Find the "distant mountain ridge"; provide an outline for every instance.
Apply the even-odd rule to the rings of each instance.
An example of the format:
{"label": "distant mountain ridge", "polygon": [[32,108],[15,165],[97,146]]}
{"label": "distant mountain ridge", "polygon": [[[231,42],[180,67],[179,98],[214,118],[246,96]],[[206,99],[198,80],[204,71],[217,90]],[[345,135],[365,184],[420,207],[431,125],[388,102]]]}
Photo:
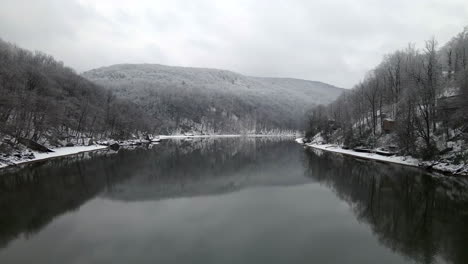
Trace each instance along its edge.
{"label": "distant mountain ridge", "polygon": [[165,133],[191,131],[203,133],[240,133],[244,132],[255,133],[277,129],[286,130],[302,129],[306,112],[315,105],[328,103],[334,100],[342,93],[343,89],[321,82],[287,78],[252,77],[225,70],[168,66],[156,64],[118,64],[88,71],[81,74],[86,78],[101,85],[111,88],[118,97],[129,99],[139,105],[155,119],[155,129]]}

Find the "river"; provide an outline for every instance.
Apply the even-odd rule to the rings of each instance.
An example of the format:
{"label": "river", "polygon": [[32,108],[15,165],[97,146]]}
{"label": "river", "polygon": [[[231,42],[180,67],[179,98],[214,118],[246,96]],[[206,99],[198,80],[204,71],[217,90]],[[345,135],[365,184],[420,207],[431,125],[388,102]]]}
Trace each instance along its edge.
{"label": "river", "polygon": [[414,168],[380,163],[304,148],[293,141],[269,138],[218,138],[220,139],[164,140],[159,144],[117,151],[96,151],[35,163],[0,171],[0,263],[257,263],[468,263],[468,181],[460,178],[431,175]]}

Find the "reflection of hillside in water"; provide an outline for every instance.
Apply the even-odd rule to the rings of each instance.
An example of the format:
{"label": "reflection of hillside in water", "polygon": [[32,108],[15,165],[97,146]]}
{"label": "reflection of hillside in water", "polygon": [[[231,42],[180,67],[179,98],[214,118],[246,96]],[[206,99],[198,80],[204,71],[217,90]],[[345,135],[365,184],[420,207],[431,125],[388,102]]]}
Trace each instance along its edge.
{"label": "reflection of hillside in water", "polygon": [[310,176],[333,189],[340,198],[348,203],[359,220],[370,225],[374,233],[384,245],[420,263],[437,263],[441,262],[462,263],[468,258],[468,183],[466,179],[430,176],[419,170],[399,166],[359,160],[327,152],[308,150],[307,164]]}
{"label": "reflection of hillside in water", "polygon": [[131,201],[161,199],[175,197],[185,197],[217,194],[231,192],[249,186],[287,185],[299,184],[311,181],[304,174],[300,156],[304,154],[298,147],[289,140],[285,140],[270,138],[248,138],[212,139],[173,140],[162,143],[164,151],[148,153],[152,157],[147,157],[147,164],[141,168],[129,179],[114,186],[102,195],[108,198]]}
{"label": "reflection of hillside in water", "polygon": [[[107,198],[133,200],[208,194],[232,191],[248,184],[258,184],[268,180],[268,174],[274,171],[287,173],[287,168],[302,165],[295,159],[301,152],[294,143],[279,142],[263,139],[196,139],[191,141],[165,141],[150,148],[146,146],[130,149],[123,149],[117,153],[110,151],[89,152],[43,162],[39,162],[3,171],[0,177],[0,248],[5,246],[20,235],[30,236],[39,231],[57,217],[67,212],[76,210],[87,201],[102,193]],[[276,177],[272,184],[289,184],[288,175],[284,177]],[[302,170],[301,177],[295,177],[296,182],[311,180],[304,177]],[[233,179],[236,177],[249,179],[249,181]],[[256,162],[267,162],[267,164],[252,164]],[[284,157],[277,157],[282,150]]]}
{"label": "reflection of hillside in water", "polygon": [[19,169],[9,169],[0,176],[0,247],[4,246],[11,240],[21,234],[30,235],[39,231],[56,217],[66,212],[75,210],[88,200],[96,196],[103,188],[121,180],[131,174],[131,169],[125,164],[132,161],[122,160],[121,156],[109,151],[94,152],[82,153],[72,156],[50,160],[46,162],[39,162],[23,166]]}

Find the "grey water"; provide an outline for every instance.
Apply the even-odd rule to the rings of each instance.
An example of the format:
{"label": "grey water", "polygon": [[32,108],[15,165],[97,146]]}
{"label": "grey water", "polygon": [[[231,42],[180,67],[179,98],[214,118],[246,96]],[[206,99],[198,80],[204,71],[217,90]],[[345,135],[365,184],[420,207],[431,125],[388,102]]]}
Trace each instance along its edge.
{"label": "grey water", "polygon": [[304,148],[290,140],[277,140],[261,138],[234,138],[228,139],[169,140],[153,145],[117,151],[102,151],[85,153],[0,171],[0,263],[252,263],[468,263],[468,184],[465,179],[428,174],[417,169],[362,160],[331,153]]}

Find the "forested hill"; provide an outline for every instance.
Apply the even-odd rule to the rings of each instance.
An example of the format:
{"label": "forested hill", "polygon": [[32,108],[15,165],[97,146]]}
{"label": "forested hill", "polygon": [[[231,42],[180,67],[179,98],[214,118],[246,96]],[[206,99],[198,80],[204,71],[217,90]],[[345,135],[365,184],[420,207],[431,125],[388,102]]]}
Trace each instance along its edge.
{"label": "forested hill", "polygon": [[328,106],[319,106],[311,112],[308,136],[328,142],[341,144],[349,148],[358,147],[372,148],[379,147],[395,149],[401,153],[429,159],[439,158],[452,161],[456,164],[468,163],[468,152],[466,146],[468,142],[468,26],[443,46],[439,46],[435,39],[428,40],[423,49],[417,49],[412,45],[387,55],[380,64],[367,74],[363,81],[357,84],[353,89],[349,90]]}
{"label": "forested hill", "polygon": [[[56,61],[52,56],[39,52],[31,52],[4,41],[0,40],[0,139],[9,138],[13,141],[21,139],[30,139],[34,141],[47,142],[53,145],[61,145],[57,141],[65,142],[72,138],[97,138],[101,137],[120,138],[125,138],[137,131],[148,131],[151,127],[145,112],[138,106],[128,100],[116,98],[112,92],[91,82],[77,74],[71,69],[64,66],[62,62]],[[5,145],[0,142],[0,152],[4,151]]]}
{"label": "forested hill", "polygon": [[217,70],[171,67],[156,65],[118,65],[90,71],[81,76],[49,55],[39,52],[32,52],[0,39],[0,139],[0,152],[22,140],[30,140],[52,146],[59,146],[71,142],[80,143],[78,139],[98,139],[102,138],[125,139],[137,134],[186,132],[217,133],[264,132],[273,129],[298,129],[306,110],[319,102],[330,102],[341,93],[341,89],[321,83],[290,79],[278,79],[249,77],[227,71]]}
{"label": "forested hill", "polygon": [[161,133],[186,132],[190,131],[202,133],[260,133],[277,129],[288,130],[301,129],[304,123],[306,112],[315,105],[331,102],[341,94],[343,89],[319,82],[284,78],[267,78],[251,77],[224,70],[197,68],[175,67],[152,64],[120,64],[88,71],[81,75],[92,81],[109,88],[120,98],[130,100],[145,110],[154,121],[155,128]]}

